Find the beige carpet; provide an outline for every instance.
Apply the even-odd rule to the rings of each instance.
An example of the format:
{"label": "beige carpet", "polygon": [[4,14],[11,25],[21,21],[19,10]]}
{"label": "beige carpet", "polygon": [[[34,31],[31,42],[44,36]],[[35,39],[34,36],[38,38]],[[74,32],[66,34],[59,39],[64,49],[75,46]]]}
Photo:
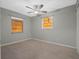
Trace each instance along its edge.
{"label": "beige carpet", "polygon": [[2,48],[1,54],[2,52],[2,59],[79,59],[79,54],[78,56],[75,50],[76,49],[73,49],[69,48],[56,45],[52,44],[50,44],[43,42],[35,40],[26,40],[28,41],[24,41],[24,42],[11,45],[2,47],[1,50]]}

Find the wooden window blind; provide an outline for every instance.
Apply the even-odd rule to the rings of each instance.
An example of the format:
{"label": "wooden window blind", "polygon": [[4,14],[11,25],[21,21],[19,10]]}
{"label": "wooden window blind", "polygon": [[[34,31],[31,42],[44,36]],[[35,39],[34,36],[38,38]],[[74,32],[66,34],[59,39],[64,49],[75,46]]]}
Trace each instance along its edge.
{"label": "wooden window blind", "polygon": [[11,23],[12,29],[13,34],[14,33],[19,32],[23,32],[23,21],[21,20],[12,19],[12,25]]}
{"label": "wooden window blind", "polygon": [[53,19],[50,17],[44,17],[42,20],[42,28],[45,29],[51,29],[52,28],[54,24],[53,23]]}

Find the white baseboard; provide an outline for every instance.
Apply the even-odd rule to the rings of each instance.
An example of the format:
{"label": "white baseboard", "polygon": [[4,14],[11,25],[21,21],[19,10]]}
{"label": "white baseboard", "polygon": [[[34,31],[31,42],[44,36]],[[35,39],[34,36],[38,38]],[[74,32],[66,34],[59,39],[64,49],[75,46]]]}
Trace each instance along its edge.
{"label": "white baseboard", "polygon": [[76,48],[76,47],[71,46],[59,43],[55,42],[52,42],[44,40],[33,38],[27,38],[29,39],[25,39],[21,40],[8,43],[7,43],[0,45],[0,47],[3,46],[5,46],[13,44],[22,42],[28,40],[32,39],[35,40],[41,41],[47,43],[53,44],[66,47],[71,48],[77,49]]}
{"label": "white baseboard", "polygon": [[13,44],[22,42],[28,40],[33,39],[31,38],[27,38],[29,39],[24,39],[17,41],[12,42],[8,43],[2,44],[0,46],[5,46]]}
{"label": "white baseboard", "polygon": [[55,42],[52,42],[44,40],[38,39],[33,39],[36,40],[41,41],[47,43],[53,44],[66,47],[76,49],[76,47],[71,46],[59,43]]}

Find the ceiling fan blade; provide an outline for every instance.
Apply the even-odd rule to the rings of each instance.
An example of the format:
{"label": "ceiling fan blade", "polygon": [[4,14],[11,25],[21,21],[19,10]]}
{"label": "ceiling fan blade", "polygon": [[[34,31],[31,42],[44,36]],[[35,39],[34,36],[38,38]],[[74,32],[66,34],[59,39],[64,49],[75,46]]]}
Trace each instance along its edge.
{"label": "ceiling fan blade", "polygon": [[29,13],[34,13],[32,12],[26,12]]}
{"label": "ceiling fan blade", "polygon": [[47,13],[47,11],[40,11],[43,13]]}
{"label": "ceiling fan blade", "polygon": [[44,5],[42,4],[38,7],[41,9]]}
{"label": "ceiling fan blade", "polygon": [[30,9],[34,10],[34,9],[28,6],[24,6]]}

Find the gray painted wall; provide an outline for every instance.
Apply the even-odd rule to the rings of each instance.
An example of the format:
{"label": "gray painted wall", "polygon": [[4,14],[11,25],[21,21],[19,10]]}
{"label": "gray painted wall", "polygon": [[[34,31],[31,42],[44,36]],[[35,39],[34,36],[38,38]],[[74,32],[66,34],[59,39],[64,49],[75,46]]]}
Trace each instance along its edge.
{"label": "gray painted wall", "polygon": [[[30,38],[31,37],[30,28],[30,17],[23,15],[20,14],[15,12],[10,11],[6,9],[1,8],[1,13],[2,17],[1,21],[2,25],[1,23],[2,27],[2,32],[1,30],[2,34],[1,38],[2,36],[1,40],[2,38],[1,43],[2,44],[9,43],[21,40]],[[23,22],[23,32],[19,33],[11,33],[11,16],[22,18],[24,19]]]}
{"label": "gray painted wall", "polygon": [[1,43],[1,7],[0,9],[0,45]]}
{"label": "gray painted wall", "polygon": [[[1,7],[0,9],[0,46],[1,44]],[[1,46],[0,48],[0,59],[1,59]]]}
{"label": "gray painted wall", "polygon": [[77,50],[79,54],[79,6],[77,9]]}
{"label": "gray painted wall", "polygon": [[43,17],[35,17],[31,20],[32,24],[32,37],[34,38],[38,38],[38,39],[50,41],[60,43],[74,47],[76,47],[76,10],[75,6],[69,6],[71,7],[67,7],[53,12],[51,12],[51,16],[53,17],[54,21],[54,28],[53,28],[49,30],[42,30],[41,25],[41,23],[42,19],[41,18]]}

